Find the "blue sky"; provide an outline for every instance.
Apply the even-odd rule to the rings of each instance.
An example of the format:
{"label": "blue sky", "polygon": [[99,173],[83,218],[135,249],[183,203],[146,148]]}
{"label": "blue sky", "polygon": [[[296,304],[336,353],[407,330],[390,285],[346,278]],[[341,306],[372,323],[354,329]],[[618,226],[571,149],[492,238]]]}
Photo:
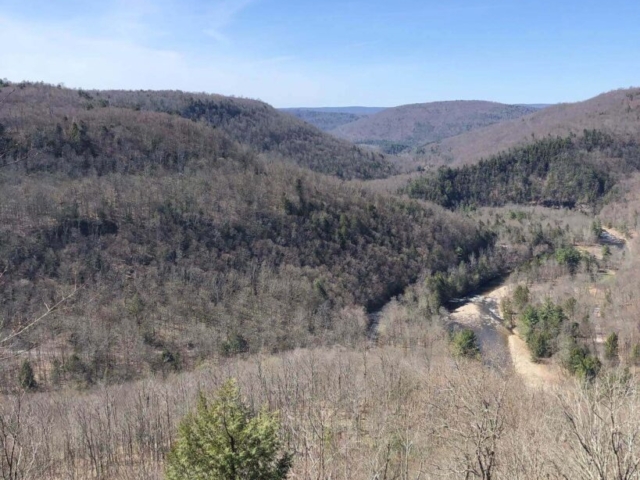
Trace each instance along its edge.
{"label": "blue sky", "polygon": [[0,0],[0,76],[15,80],[38,80],[86,88],[179,89],[258,98],[280,107],[361,105],[383,106],[452,99],[482,99],[513,103],[578,101],[608,90],[640,85],[640,2],[631,0],[447,0],[341,1],[269,0]]}

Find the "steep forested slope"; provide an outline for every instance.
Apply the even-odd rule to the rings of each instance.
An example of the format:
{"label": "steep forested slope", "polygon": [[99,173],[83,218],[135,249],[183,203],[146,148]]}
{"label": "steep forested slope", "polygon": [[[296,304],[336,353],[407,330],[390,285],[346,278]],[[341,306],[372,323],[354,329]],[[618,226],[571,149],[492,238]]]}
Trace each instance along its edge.
{"label": "steep forested slope", "polygon": [[530,107],[495,103],[482,101],[451,101],[406,105],[392,108],[339,127],[331,132],[336,135],[356,143],[379,145],[387,151],[394,152],[436,141],[478,128],[503,121],[521,117],[536,110]]}
{"label": "steep forested slope", "polygon": [[361,118],[361,116],[355,114],[339,112],[330,112],[307,109],[282,109],[282,111],[298,118],[324,131],[330,131],[338,127],[355,121]]}
{"label": "steep forested slope", "polygon": [[231,138],[273,158],[285,160],[318,172],[336,176],[347,179],[354,178],[366,179],[375,178],[383,178],[397,172],[396,168],[383,155],[363,150],[347,142],[340,140],[317,129],[305,122],[277,110],[265,103],[249,99],[201,94],[189,94],[181,92],[134,92],[111,91],[103,93],[112,105],[130,107],[176,114],[192,120],[203,121],[222,130]]}
{"label": "steep forested slope", "polygon": [[222,131],[230,138],[262,154],[269,160],[284,160],[323,173],[347,179],[354,178],[364,179],[385,177],[396,172],[396,168],[381,154],[365,151],[347,142],[337,139],[298,119],[277,110],[265,103],[249,99],[172,91],[79,91],[53,87],[40,84],[23,84],[6,86],[5,91],[4,109],[22,110],[25,103],[31,106],[25,112],[30,117],[55,113],[75,114],[75,110],[108,110],[115,107],[143,111],[165,113],[186,118],[198,122],[204,122]]}
{"label": "steep forested slope", "polygon": [[[41,351],[40,376],[55,369],[57,379],[85,382],[132,378],[149,369],[178,368],[209,356],[255,351],[270,351],[333,341],[345,342],[366,332],[366,319],[359,307],[375,308],[426,271],[444,271],[491,244],[493,238],[466,219],[420,202],[379,195],[286,163],[267,162],[211,124],[155,111],[99,105],[98,95],[28,87],[24,90],[0,89],[0,299],[3,336],[19,330],[75,287],[81,289],[60,311],[3,343],[2,348]],[[14,373],[4,369],[8,386]],[[82,101],[65,102],[73,94]]]}
{"label": "steep forested slope", "polygon": [[504,205],[508,203],[549,205],[574,207],[578,204],[596,206],[622,176],[640,168],[640,147],[634,141],[624,141],[597,130],[585,130],[581,136],[547,138],[523,147],[515,148],[474,164],[461,167],[442,167],[436,172],[411,181],[406,190],[410,196],[432,201],[448,208]]}
{"label": "steep forested slope", "polygon": [[553,105],[521,118],[503,122],[446,139],[434,144],[425,145],[417,150],[424,163],[435,165],[445,164],[454,165],[473,163],[511,148],[525,145],[548,136],[566,137],[572,134],[581,135],[583,131],[597,129],[625,140],[640,140],[640,89],[634,88],[609,92],[583,102]]}

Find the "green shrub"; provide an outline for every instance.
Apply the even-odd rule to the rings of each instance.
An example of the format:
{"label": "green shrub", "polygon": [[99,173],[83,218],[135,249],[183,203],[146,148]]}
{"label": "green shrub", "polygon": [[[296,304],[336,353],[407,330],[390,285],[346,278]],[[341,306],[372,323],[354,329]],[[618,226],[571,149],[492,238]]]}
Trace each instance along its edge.
{"label": "green shrub", "polygon": [[530,349],[533,361],[537,361],[542,358],[548,358],[553,355],[553,351],[550,344],[550,340],[549,336],[547,332],[539,331],[535,331],[527,338],[527,343]]}
{"label": "green shrub", "polygon": [[249,342],[245,339],[243,335],[237,333],[233,333],[221,346],[221,354],[226,357],[242,353],[245,353],[249,351]]}
{"label": "green shrub", "polygon": [[573,275],[576,273],[582,257],[581,253],[576,248],[571,246],[561,248],[556,251],[556,259],[559,264],[567,267],[571,275]]}
{"label": "green shrub", "polygon": [[239,480],[244,479],[267,480],[278,480],[286,478],[291,466],[292,457],[290,453],[282,451],[282,444],[279,438],[280,425],[276,414],[263,411],[254,416],[240,398],[239,391],[234,381],[229,381],[221,387],[215,400],[210,404],[202,394],[199,399],[196,412],[188,415],[180,425],[177,440],[167,459],[166,480]]}
{"label": "green shrub", "polygon": [[529,300],[530,292],[527,286],[518,285],[514,291],[513,298],[514,304],[517,310],[521,310],[528,304]]}
{"label": "green shrub", "polygon": [[632,349],[631,354],[631,362],[635,365],[640,365],[640,344],[635,344]]}
{"label": "green shrub", "polygon": [[603,232],[602,222],[598,219],[597,219],[593,221],[591,229],[592,229],[592,233],[595,240],[599,239]]}
{"label": "green shrub", "polygon": [[471,329],[463,329],[454,333],[452,340],[452,346],[454,354],[457,356],[469,358],[478,358],[480,351],[476,335]]}
{"label": "green shrub", "polygon": [[515,313],[513,309],[512,301],[508,298],[503,298],[500,303],[500,308],[504,322],[505,326],[508,328],[513,328],[514,324],[514,319]]}
{"label": "green shrub", "polygon": [[573,317],[576,313],[577,301],[574,297],[570,297],[564,302],[563,309],[565,312],[569,317]]}
{"label": "green shrub", "polygon": [[571,350],[569,364],[569,371],[573,374],[584,380],[591,380],[595,378],[599,372],[601,367],[601,361],[595,356],[585,347],[576,346]]}
{"label": "green shrub", "polygon": [[20,385],[24,390],[31,391],[37,389],[37,384],[32,366],[31,365],[30,361],[25,359],[22,363],[21,368],[19,374],[19,381]]}
{"label": "green shrub", "polygon": [[605,358],[608,360],[614,360],[618,358],[619,348],[619,340],[618,335],[613,331],[606,339],[604,344],[605,350]]}
{"label": "green shrub", "polygon": [[566,319],[563,308],[548,300],[543,305],[537,306],[528,305],[520,315],[520,324],[522,333],[531,351],[532,357],[535,361],[541,358],[550,358],[557,350],[557,339],[561,332]]}

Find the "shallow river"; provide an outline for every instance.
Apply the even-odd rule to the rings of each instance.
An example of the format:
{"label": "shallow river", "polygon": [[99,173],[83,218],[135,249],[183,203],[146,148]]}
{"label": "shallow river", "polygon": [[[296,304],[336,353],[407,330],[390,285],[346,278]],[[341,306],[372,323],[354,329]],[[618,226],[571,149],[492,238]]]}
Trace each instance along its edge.
{"label": "shallow river", "polygon": [[472,329],[476,335],[481,348],[483,361],[490,365],[501,368],[511,368],[511,362],[508,338],[510,334],[509,330],[503,326],[499,311],[499,303],[507,288],[498,283],[494,282],[478,294],[472,296],[454,300],[449,303],[451,325],[455,327],[468,328]]}

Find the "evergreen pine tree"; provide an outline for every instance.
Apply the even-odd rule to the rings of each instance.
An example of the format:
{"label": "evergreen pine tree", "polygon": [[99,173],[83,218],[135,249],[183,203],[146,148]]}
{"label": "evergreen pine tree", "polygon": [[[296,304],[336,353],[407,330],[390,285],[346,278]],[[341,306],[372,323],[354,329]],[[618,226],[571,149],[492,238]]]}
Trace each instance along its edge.
{"label": "evergreen pine tree", "polygon": [[238,389],[234,381],[229,381],[223,385],[214,401],[210,403],[202,394],[199,399],[196,412],[189,415],[183,420],[179,428],[178,438],[168,457],[166,471],[166,480],[281,480],[286,478],[291,465],[292,455],[282,451],[282,445],[278,433],[280,426],[277,415],[263,411],[254,416],[241,400]]}
{"label": "evergreen pine tree", "polygon": [[20,385],[24,390],[31,391],[35,390],[37,388],[37,384],[34,373],[33,369],[29,360],[25,359],[22,364],[19,374],[19,381]]}

